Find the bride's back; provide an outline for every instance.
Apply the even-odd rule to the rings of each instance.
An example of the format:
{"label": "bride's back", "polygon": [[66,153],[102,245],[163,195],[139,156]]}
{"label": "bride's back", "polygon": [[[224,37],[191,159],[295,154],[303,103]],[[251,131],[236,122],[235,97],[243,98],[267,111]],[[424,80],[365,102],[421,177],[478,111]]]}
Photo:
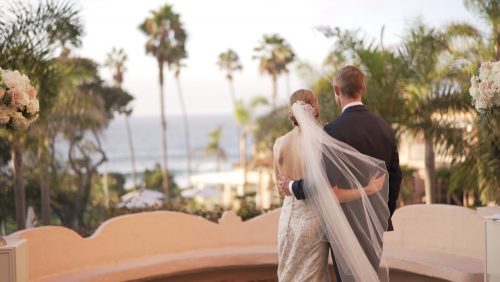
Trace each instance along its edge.
{"label": "bride's back", "polygon": [[302,153],[300,137],[300,129],[297,127],[285,135],[279,138],[279,145],[277,153],[278,158],[277,162],[279,174],[294,179],[302,179]]}

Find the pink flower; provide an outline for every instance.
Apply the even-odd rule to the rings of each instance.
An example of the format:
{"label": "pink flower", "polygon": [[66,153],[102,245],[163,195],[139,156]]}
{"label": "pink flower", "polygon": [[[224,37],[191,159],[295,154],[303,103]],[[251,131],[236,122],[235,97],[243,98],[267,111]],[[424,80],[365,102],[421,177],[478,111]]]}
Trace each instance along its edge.
{"label": "pink flower", "polygon": [[35,88],[33,86],[29,85],[27,91],[27,93],[30,99],[36,98],[37,93]]}
{"label": "pink flower", "polygon": [[11,104],[21,110],[25,108],[28,104],[29,102],[29,98],[27,94],[21,92],[16,89],[13,89],[9,90],[11,98]]}

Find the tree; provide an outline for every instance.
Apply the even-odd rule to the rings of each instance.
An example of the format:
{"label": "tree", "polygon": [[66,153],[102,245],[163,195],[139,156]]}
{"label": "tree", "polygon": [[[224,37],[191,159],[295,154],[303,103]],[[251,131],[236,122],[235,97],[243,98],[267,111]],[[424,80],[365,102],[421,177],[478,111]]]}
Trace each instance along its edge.
{"label": "tree", "polygon": [[[227,81],[228,81],[231,98],[233,105],[233,113],[236,113],[237,101],[237,97],[235,92],[234,83],[234,72],[241,71],[243,67],[240,61],[237,53],[231,49],[228,49],[227,51],[220,53],[218,59],[217,64],[221,71],[225,71]],[[246,157],[244,150],[243,152],[244,147],[240,146],[239,145],[240,164],[244,163]],[[238,136],[240,136],[242,129],[238,127]]]}
{"label": "tree", "polygon": [[271,105],[273,110],[276,109],[277,89],[277,79],[281,74],[289,72],[288,65],[293,62],[295,55],[291,47],[288,42],[277,34],[271,35],[264,35],[262,40],[256,48],[254,48],[255,56],[252,58],[260,60],[259,67],[261,73],[271,75],[272,83]]}
{"label": "tree", "polygon": [[60,62],[65,65],[65,77],[67,78],[61,88],[61,92],[52,110],[51,117],[52,124],[58,128],[58,133],[62,135],[69,144],[67,154],[67,165],[60,169],[58,183],[53,200],[54,204],[53,209],[63,224],[76,230],[81,234],[88,234],[89,230],[85,217],[91,197],[92,186],[94,179],[98,174],[98,168],[107,158],[100,140],[102,132],[116,112],[121,112],[133,98],[121,88],[105,86],[98,75],[97,64],[89,59],[68,57]]}
{"label": "tree", "polygon": [[242,71],[243,67],[240,61],[237,53],[231,49],[228,49],[227,51],[220,53],[218,59],[217,64],[221,71],[226,71],[226,78],[228,81],[232,102],[234,107],[236,107],[237,100],[235,91],[234,86],[233,76],[235,71]]}
{"label": "tree", "polygon": [[164,98],[164,70],[165,64],[169,65],[178,60],[178,55],[182,50],[185,54],[185,42],[187,38],[186,32],[180,19],[180,15],[174,12],[171,5],[164,5],[156,11],[152,11],[150,16],[138,27],[148,38],[146,45],[146,53],[152,55],[157,60],[159,71],[160,99],[160,105],[162,137],[162,154],[163,188],[165,196],[164,200],[167,205],[169,202],[169,197],[167,155],[167,129],[165,117]]}
{"label": "tree", "polygon": [[185,145],[187,161],[187,171],[188,185],[190,185],[191,174],[192,170],[192,154],[190,136],[189,122],[181,83],[180,79],[181,69],[185,65],[181,63],[181,60],[187,56],[184,54],[179,54],[177,59],[172,66],[174,70],[174,75],[181,108],[183,120],[184,127],[185,141]]}
{"label": "tree", "polygon": [[240,134],[240,143],[239,141],[240,150],[243,154],[242,162],[240,164],[243,170],[244,178],[244,187],[246,187],[247,181],[247,172],[248,168],[247,153],[247,140],[248,136],[253,130],[255,126],[254,111],[260,106],[264,105],[268,105],[268,101],[263,97],[255,97],[246,105],[243,100],[239,100],[236,104],[235,115],[236,119],[242,130]]}
{"label": "tree", "polygon": [[[38,90],[40,103],[40,120],[27,133],[34,132],[38,135],[38,156],[42,167],[47,169],[49,137],[48,122],[46,117],[57,95],[61,79],[60,70],[51,56],[60,42],[68,42],[75,46],[80,46],[80,37],[83,32],[83,26],[81,22],[79,10],[72,5],[64,2],[44,1],[36,5],[14,2],[0,13],[0,65],[7,68],[16,69],[27,75]],[[18,228],[23,229],[25,225],[24,186],[22,179],[23,175],[21,144],[14,144],[14,155],[17,169],[14,174],[15,182],[17,218]],[[50,223],[50,195],[49,186],[45,179],[40,179],[42,196],[42,219],[45,225]],[[14,141],[20,141],[17,137]]]}
{"label": "tree", "polygon": [[[154,168],[152,170],[146,169],[143,176],[144,182],[144,187],[147,189],[151,189],[157,191],[162,191],[163,175],[161,167],[159,164],[155,164]],[[171,173],[169,175],[169,187],[171,188],[169,191],[170,197],[173,201],[181,199],[181,191],[174,180]]]}
{"label": "tree", "polygon": [[494,49],[494,56],[496,61],[500,60],[500,0],[464,0],[465,7],[470,11],[476,14],[483,19],[490,25],[491,29],[491,38],[493,43]]}
{"label": "tree", "polygon": [[[383,117],[396,131],[399,129],[404,108],[399,106],[404,104],[405,98],[404,89],[408,74],[406,62],[390,49],[383,48],[383,46],[376,44],[375,40],[366,40],[360,34],[359,30],[350,31],[337,28],[322,27],[318,29],[328,38],[332,38],[336,40],[333,49],[325,60],[324,64],[329,72],[333,72],[347,63],[358,65],[362,68],[366,75],[367,92],[363,97],[363,102],[367,107],[371,111]],[[325,87],[329,87],[328,92],[334,95],[331,86],[327,86],[325,81]],[[332,83],[329,79],[328,84]],[[321,94],[326,91],[320,91]]]}
{"label": "tree", "polygon": [[215,158],[216,162],[216,172],[220,172],[220,164],[221,160],[225,160],[227,156],[224,150],[221,146],[220,144],[221,136],[223,128],[222,126],[218,126],[215,130],[207,132],[210,139],[209,143],[206,145],[205,150],[205,154],[209,156],[213,156]]}
{"label": "tree", "polygon": [[460,82],[463,78],[464,69],[457,65],[456,60],[449,52],[451,45],[450,37],[443,31],[429,27],[419,22],[410,29],[403,42],[400,51],[401,56],[408,66],[409,76],[408,82],[405,87],[406,99],[405,107],[404,126],[413,136],[423,136],[425,151],[425,183],[426,203],[431,203],[435,201],[434,193],[436,189],[436,175],[435,158],[436,144],[440,144],[438,148],[444,152],[455,151],[455,155],[463,149],[464,129],[456,125],[456,121],[453,121],[453,117],[461,113],[466,113],[470,111],[470,99],[464,87]]}
{"label": "tree", "polygon": [[[113,47],[110,53],[107,54],[105,63],[103,64],[107,67],[113,72],[113,79],[117,88],[122,88],[123,78],[124,73],[126,70],[125,62],[127,61],[127,56],[123,48],[118,49]],[[127,107],[122,110],[119,113],[124,115],[129,150],[129,154],[131,162],[131,172],[133,187],[135,189],[137,189],[136,169],[135,160],[135,156],[133,143],[132,134],[129,122],[129,118],[133,110],[129,107]]]}

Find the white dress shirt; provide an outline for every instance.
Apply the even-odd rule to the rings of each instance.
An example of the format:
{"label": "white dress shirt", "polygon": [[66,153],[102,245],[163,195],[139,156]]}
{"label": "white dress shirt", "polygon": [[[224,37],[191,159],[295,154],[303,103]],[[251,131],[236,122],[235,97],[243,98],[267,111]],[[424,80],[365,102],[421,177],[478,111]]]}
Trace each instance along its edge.
{"label": "white dress shirt", "polygon": [[352,102],[345,105],[342,109],[342,113],[348,108],[353,106],[362,105],[364,104],[360,101],[355,101],[357,102]]}
{"label": "white dress shirt", "polygon": [[[362,105],[364,104],[360,101],[355,101],[357,102],[352,102],[345,105],[342,109],[342,113],[348,108],[353,106]],[[291,195],[295,196],[293,192],[292,186],[294,181],[293,180],[289,182],[288,188],[291,194]]]}

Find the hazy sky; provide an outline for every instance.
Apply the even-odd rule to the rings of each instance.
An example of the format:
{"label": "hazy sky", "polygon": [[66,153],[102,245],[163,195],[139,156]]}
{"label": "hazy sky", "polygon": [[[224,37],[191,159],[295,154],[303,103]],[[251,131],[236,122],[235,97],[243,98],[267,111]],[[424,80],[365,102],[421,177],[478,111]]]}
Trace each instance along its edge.
{"label": "hazy sky", "polygon": [[[259,74],[257,61],[252,60],[253,51],[263,34],[278,33],[289,41],[299,59],[320,65],[332,45],[332,41],[325,38],[313,28],[320,25],[338,26],[351,29],[360,28],[373,38],[378,38],[381,28],[385,25],[385,45],[393,44],[398,42],[408,24],[419,17],[429,24],[440,26],[455,21],[465,20],[477,25],[481,22],[464,9],[462,0],[353,0],[348,1],[326,0],[258,0],[246,1],[238,0],[182,1],[148,0],[136,1],[114,0],[80,0],[79,4],[83,11],[86,35],[83,40],[83,47],[75,52],[102,63],[113,46],[124,48],[129,57],[127,65],[128,71],[125,76],[124,87],[135,96],[134,115],[155,115],[159,113],[158,98],[158,69],[154,58],[145,54],[144,45],[146,38],[137,28],[151,10],[156,9],[165,3],[173,4],[174,10],[180,14],[189,35],[187,46],[189,57],[185,62],[187,66],[182,73],[182,83],[189,114],[214,113],[230,113],[231,109],[227,81],[216,65],[218,54],[231,47],[239,54],[244,66],[243,72],[235,74],[235,85],[238,97],[246,99],[254,95],[265,95],[269,97],[271,86],[270,78]],[[171,73],[166,75],[166,107],[168,115],[180,113],[178,96]],[[279,82],[279,101],[284,102],[287,96],[284,77]],[[308,85],[292,74],[292,90]],[[110,74],[103,69],[104,78],[110,79]]]}

